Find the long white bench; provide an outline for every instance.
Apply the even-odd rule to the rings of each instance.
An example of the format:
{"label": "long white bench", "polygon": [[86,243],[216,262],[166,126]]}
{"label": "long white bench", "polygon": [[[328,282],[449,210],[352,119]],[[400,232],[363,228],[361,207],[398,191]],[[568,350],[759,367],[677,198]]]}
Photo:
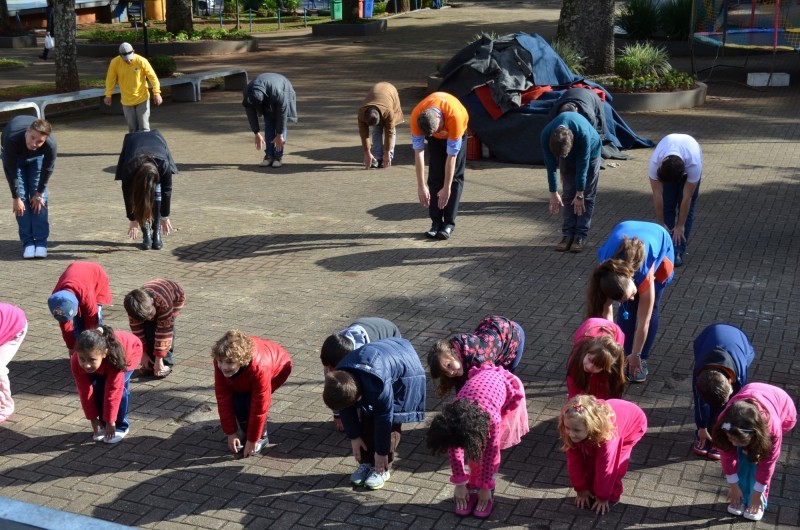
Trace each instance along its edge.
{"label": "long white bench", "polygon": [[5,102],[0,102],[0,113],[5,112],[9,112],[17,110],[30,109],[34,109],[37,119],[41,117],[40,111],[38,105],[32,102],[20,101],[9,101]]}
{"label": "long white bench", "polygon": [[194,79],[197,101],[201,101],[201,85],[202,81],[210,79],[223,78],[224,84],[224,90],[242,90],[247,86],[248,80],[247,70],[238,68],[232,68],[228,69],[220,69],[186,75],[185,78],[189,78]]}

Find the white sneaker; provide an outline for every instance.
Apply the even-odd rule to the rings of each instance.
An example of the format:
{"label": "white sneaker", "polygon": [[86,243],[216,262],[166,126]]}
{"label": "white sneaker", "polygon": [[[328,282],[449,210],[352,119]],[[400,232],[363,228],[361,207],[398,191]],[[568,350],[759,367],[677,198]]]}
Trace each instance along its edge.
{"label": "white sneaker", "polygon": [[764,513],[763,509],[759,508],[759,510],[754,514],[744,510],[743,514],[744,518],[745,518],[752,521],[760,521],[763,517]]}
{"label": "white sneaker", "polygon": [[45,247],[35,247],[34,256],[36,258],[46,258],[47,256],[47,248]]}
{"label": "white sneaker", "polygon": [[275,159],[271,166],[274,168],[279,168],[283,165],[281,160]]}
{"label": "white sneaker", "polygon": [[365,463],[361,463],[358,467],[351,475],[350,480],[351,484],[355,486],[360,486],[364,484],[365,480],[369,477],[373,470],[372,465]]}
{"label": "white sneaker", "polygon": [[129,433],[129,429],[127,429],[123,431],[116,431],[115,435],[111,440],[105,441],[105,443],[110,444],[114,444],[118,443]]}
{"label": "white sneaker", "polygon": [[387,470],[381,473],[377,473],[376,471],[372,470],[368,478],[364,481],[364,485],[367,489],[374,490],[379,489],[383,487],[386,481],[388,481],[390,477],[390,472]]}
{"label": "white sneaker", "polygon": [[260,167],[268,167],[273,165],[274,161],[274,159],[270,157],[266,157],[260,162]]}
{"label": "white sneaker", "polygon": [[744,512],[744,506],[740,504],[741,505],[737,508],[732,505],[729,504],[727,508],[728,513],[738,516],[742,516]]}
{"label": "white sneaker", "polygon": [[102,442],[105,436],[105,431],[103,428],[99,428],[97,436],[93,434],[93,440],[97,442]]}
{"label": "white sneaker", "polygon": [[24,247],[23,256],[24,259],[33,259],[35,256],[35,252],[36,250],[34,245],[28,245]]}
{"label": "white sneaker", "polygon": [[268,438],[265,434],[262,438],[257,441],[254,447],[253,453],[256,454],[260,454],[260,453],[264,448],[268,446],[269,442]]}

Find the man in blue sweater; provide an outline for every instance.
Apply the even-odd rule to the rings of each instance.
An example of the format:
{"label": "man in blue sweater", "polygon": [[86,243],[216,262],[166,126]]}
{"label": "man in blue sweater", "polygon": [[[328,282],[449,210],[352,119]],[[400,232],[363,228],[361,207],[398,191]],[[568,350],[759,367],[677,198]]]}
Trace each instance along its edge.
{"label": "man in blue sweater", "polygon": [[[549,203],[550,212],[556,215],[564,205],[562,229],[562,239],[554,250],[561,252],[570,251],[577,254],[582,251],[590,228],[601,164],[601,155],[602,141],[594,127],[580,113],[567,111],[561,113],[544,128],[541,134],[541,141],[551,197]],[[558,192],[557,172],[560,172],[563,191],[563,198]]]}

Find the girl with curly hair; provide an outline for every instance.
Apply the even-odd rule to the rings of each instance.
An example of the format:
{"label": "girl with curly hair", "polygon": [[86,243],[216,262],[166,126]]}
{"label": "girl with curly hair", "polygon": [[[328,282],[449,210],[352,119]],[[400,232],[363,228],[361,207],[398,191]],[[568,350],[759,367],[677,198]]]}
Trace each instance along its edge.
{"label": "girl with curly hair", "polygon": [[494,315],[485,318],[472,333],[458,334],[436,342],[429,352],[427,359],[431,375],[434,379],[438,379],[437,397],[446,397],[454,387],[458,392],[465,383],[471,368],[485,364],[503,367],[513,373],[521,360],[524,348],[525,336],[523,329],[518,323],[501,316]]}
{"label": "girl with curly hair", "polygon": [[609,511],[611,505],[619,501],[623,490],[622,480],[627,471],[632,450],[647,430],[647,420],[643,411],[636,405],[627,401],[615,399],[604,401],[589,395],[579,395],[569,400],[562,410],[559,418],[558,429],[566,453],[569,479],[577,495],[575,503],[580,508],[589,507],[599,515]]}
{"label": "girl with curly hair", "polygon": [[[427,433],[427,446],[434,456],[448,451],[452,473],[450,481],[455,485],[455,513],[460,516],[473,515],[480,518],[489,518],[493,507],[494,476],[500,465],[500,451],[518,444],[529,428],[524,388],[520,380],[502,367],[485,365],[470,369],[469,377],[453,401],[445,406],[442,412],[434,418]],[[465,469],[465,459],[469,466],[469,474]]]}
{"label": "girl with curly hair", "polygon": [[115,331],[108,325],[83,331],[78,338],[76,350],[70,357],[70,365],[85,416],[91,422],[94,440],[110,444],[115,444],[121,441],[129,432],[128,414],[130,393],[129,388],[130,377],[135,367],[139,365],[143,354],[143,348],[140,339],[131,333],[122,331]]}
{"label": "girl with curly hair", "polygon": [[621,327],[625,337],[624,348],[626,359],[628,380],[637,383],[645,382],[649,372],[647,363],[657,332],[659,320],[659,304],[664,289],[673,277],[674,250],[671,236],[665,228],[658,224],[638,221],[624,221],[616,226],[598,252],[599,265],[591,275],[587,295],[587,318],[597,317],[609,320],[613,319],[613,302],[620,303],[615,322]]}
{"label": "girl with curly hair", "polygon": [[[291,373],[292,365],[288,352],[277,343],[257,337],[252,337],[238,330],[230,330],[212,347],[215,381],[215,391],[222,428],[228,439],[228,448],[235,455],[241,453],[245,458],[259,453],[269,443],[266,428],[267,417],[270,407],[272,393],[285,383]],[[244,446],[241,438],[247,439]]]}
{"label": "girl with curly hair", "polygon": [[618,325],[608,320],[600,318],[590,318],[585,321],[574,334],[573,347],[567,363],[567,374],[566,381],[569,399],[579,394],[590,394],[599,399],[620,398],[624,391],[624,353],[623,349],[624,335]]}
{"label": "girl with curly hair", "polygon": [[797,412],[793,400],[785,391],[777,387],[760,383],[750,383],[741,388],[730,400],[719,416],[712,432],[712,442],[720,451],[722,469],[729,486],[727,512],[755,521],[761,520],[766,509],[771,480],[780,454],[783,435],[796,426]]}

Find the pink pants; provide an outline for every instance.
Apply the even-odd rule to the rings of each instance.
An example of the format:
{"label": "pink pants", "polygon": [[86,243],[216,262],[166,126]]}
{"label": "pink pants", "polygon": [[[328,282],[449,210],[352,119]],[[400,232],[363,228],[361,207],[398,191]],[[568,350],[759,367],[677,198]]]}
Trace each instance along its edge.
{"label": "pink pants", "polygon": [[14,402],[11,396],[11,390],[10,381],[8,377],[9,371],[7,366],[13,358],[23,341],[27,332],[28,327],[27,322],[25,326],[17,335],[14,339],[0,346],[0,423],[5,421],[14,413]]}

